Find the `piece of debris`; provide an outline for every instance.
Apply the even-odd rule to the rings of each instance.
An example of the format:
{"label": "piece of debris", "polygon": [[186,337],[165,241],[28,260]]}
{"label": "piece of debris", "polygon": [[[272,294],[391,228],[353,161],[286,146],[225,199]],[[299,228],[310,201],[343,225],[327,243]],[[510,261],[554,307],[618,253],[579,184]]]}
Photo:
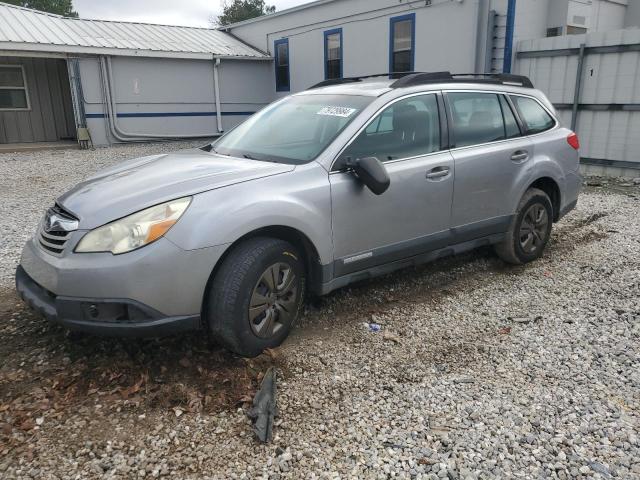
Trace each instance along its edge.
{"label": "piece of debris", "polygon": [[500,329],[499,328],[498,333],[502,335],[506,335],[511,333],[511,327],[504,327]]}
{"label": "piece of debris", "polygon": [[175,408],[173,409],[176,416],[177,417],[179,417],[185,412],[179,408]]}
{"label": "piece of debris", "polygon": [[587,186],[597,187],[601,187],[603,184],[604,183],[600,180],[592,179],[593,180],[589,180],[586,182]]}
{"label": "piece of debris", "polygon": [[467,376],[460,376],[462,377],[454,378],[453,381],[454,383],[459,384],[468,384],[473,383],[475,382],[474,378]]}
{"label": "piece of debris", "polygon": [[248,414],[253,423],[253,429],[255,434],[259,441],[266,443],[272,440],[274,418],[276,414],[276,370],[272,367],[267,370],[260,387],[253,400],[253,405]]}
{"label": "piece of debris", "polygon": [[379,332],[381,330],[382,326],[376,323],[365,323],[365,325],[369,330],[370,332],[375,333]]}
{"label": "piece of debris", "polygon": [[394,333],[386,331],[383,335],[383,340],[387,340],[392,342],[396,344],[400,344],[400,337]]}
{"label": "piece of debris", "polygon": [[510,317],[510,318],[514,323],[527,324],[532,322],[536,322],[542,320],[543,318],[542,316],[538,315],[539,316],[519,317]]}

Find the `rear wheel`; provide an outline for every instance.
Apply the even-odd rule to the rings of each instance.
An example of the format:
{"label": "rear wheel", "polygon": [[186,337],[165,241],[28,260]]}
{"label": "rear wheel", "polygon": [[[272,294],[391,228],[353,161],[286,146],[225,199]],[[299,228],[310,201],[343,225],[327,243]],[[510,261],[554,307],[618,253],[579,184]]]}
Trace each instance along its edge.
{"label": "rear wheel", "polygon": [[300,312],[303,299],[306,279],[304,264],[295,248],[287,242],[278,239],[258,237],[246,241],[234,248],[224,261],[210,286],[204,314],[212,337],[228,349],[240,355],[252,357],[260,354],[264,349],[279,346],[288,335]]}
{"label": "rear wheel", "polygon": [[547,194],[541,190],[532,187],[525,194],[520,203],[503,242],[495,246],[495,250],[499,257],[508,263],[517,264],[527,263],[541,257],[549,240],[552,228],[553,210],[551,202]]}

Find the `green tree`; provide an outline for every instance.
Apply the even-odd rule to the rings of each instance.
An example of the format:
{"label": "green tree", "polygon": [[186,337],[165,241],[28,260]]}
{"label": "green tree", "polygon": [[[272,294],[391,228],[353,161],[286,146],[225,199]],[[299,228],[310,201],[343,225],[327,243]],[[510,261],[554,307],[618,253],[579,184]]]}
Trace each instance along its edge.
{"label": "green tree", "polygon": [[19,6],[69,17],[78,17],[78,13],[73,10],[72,0],[2,0],[8,3]]}
{"label": "green tree", "polygon": [[266,5],[264,0],[234,0],[230,1],[226,0],[223,3],[223,13],[215,19],[215,23],[222,26],[246,20],[275,12],[276,7],[272,6]]}

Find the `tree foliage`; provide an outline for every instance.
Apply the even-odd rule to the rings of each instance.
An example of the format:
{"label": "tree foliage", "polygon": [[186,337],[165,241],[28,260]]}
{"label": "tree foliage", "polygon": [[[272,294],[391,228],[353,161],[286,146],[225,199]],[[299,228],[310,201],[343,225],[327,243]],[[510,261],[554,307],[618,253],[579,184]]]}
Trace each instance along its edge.
{"label": "tree foliage", "polygon": [[223,26],[246,20],[275,12],[276,7],[267,5],[264,0],[233,0],[231,1],[225,0],[223,4],[223,13],[214,21],[219,25]]}
{"label": "tree foliage", "polygon": [[73,10],[72,0],[3,0],[4,2],[19,6],[69,17],[78,17],[78,13]]}

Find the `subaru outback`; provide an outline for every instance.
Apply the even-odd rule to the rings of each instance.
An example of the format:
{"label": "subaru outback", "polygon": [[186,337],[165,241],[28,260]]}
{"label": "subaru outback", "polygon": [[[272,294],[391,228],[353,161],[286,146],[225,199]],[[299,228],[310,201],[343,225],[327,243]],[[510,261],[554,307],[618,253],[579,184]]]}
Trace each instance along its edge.
{"label": "subaru outback", "polygon": [[284,341],[300,313],[305,292],[321,296],[350,283],[491,244],[501,259],[516,265],[539,259],[549,241],[552,225],[576,206],[581,183],[577,134],[562,126],[549,100],[524,77],[511,75],[475,76],[445,73],[414,73],[398,78],[349,78],[327,81],[272,103],[214,142],[201,148],[131,160],[101,172],[59,197],[24,248],[15,279],[20,296],[43,316],[72,330],[119,336],[156,336],[201,328],[225,347],[241,355],[253,356]]}

